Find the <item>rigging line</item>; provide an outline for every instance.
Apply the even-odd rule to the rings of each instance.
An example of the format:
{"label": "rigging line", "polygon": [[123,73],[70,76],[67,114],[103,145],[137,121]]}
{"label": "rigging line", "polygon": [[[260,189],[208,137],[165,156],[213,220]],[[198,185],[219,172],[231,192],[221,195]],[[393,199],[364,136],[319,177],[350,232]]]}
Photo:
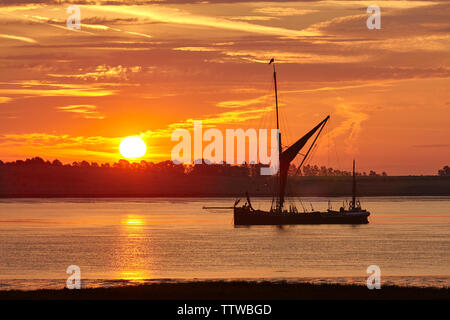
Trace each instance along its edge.
{"label": "rigging line", "polygon": [[[263,104],[263,106],[261,107],[266,108],[268,105],[268,97],[270,88],[270,84],[266,84],[266,86],[264,86],[263,96],[265,97],[262,102]],[[265,128],[266,121],[268,117],[268,113],[266,112],[264,112],[262,116],[258,119],[257,123],[258,125],[258,129]]]}
{"label": "rigging line", "polygon": [[[272,86],[273,88],[272,81],[266,81],[264,87],[262,103],[262,108],[266,108],[271,105],[269,100],[273,91]],[[273,112],[267,112],[267,111],[262,114],[262,116],[257,120],[258,126],[256,129],[267,129],[268,123],[270,123],[270,119]],[[262,191],[267,190],[273,198],[273,194],[272,185],[267,183],[264,178],[264,182],[262,186]],[[257,173],[256,173],[261,179],[260,172],[260,167],[256,167]],[[258,164],[261,165],[261,160],[259,156],[259,151],[258,153]],[[259,140],[259,133],[257,136]],[[259,144],[258,145],[258,152],[259,150]]]}
{"label": "rigging line", "polygon": [[[287,129],[287,134],[289,139],[288,142],[289,140],[289,145],[290,145],[295,142],[293,140],[292,138],[296,135],[293,135],[293,132],[290,126],[288,126]],[[285,114],[285,120],[288,124],[289,122],[289,118],[287,114]]]}
{"label": "rigging line", "polygon": [[[300,196],[297,196],[294,191],[294,183],[288,180],[287,184],[286,185],[288,190],[291,195],[290,199],[289,197],[289,202],[296,208],[297,208],[296,201],[300,202],[301,207],[303,208],[303,212],[306,212],[305,206],[304,206]],[[293,177],[292,175],[291,178],[291,179],[295,179],[295,177],[298,177],[295,172]]]}
{"label": "rigging line", "polygon": [[330,167],[330,141],[329,132],[329,128],[328,126],[325,130],[325,135],[327,138],[327,165],[329,169]]}
{"label": "rigging line", "polygon": [[292,183],[289,183],[289,180],[287,184],[286,183],[286,188],[288,192],[289,195],[290,193],[290,197],[286,199],[291,206],[296,207],[295,200],[296,197],[294,191],[293,193],[293,188]]}
{"label": "rigging line", "polygon": [[[258,122],[258,126],[257,129],[265,129],[265,126],[266,120],[268,116],[266,112],[261,116],[261,117]],[[259,146],[261,144],[258,144],[258,153],[257,160],[258,158],[258,163],[261,163],[261,160],[259,156],[259,151],[260,153]],[[257,139],[259,139],[259,134],[257,134]],[[264,102],[264,107],[266,104],[264,100]]]}
{"label": "rigging line", "polygon": [[303,212],[305,212],[306,214],[307,211],[304,204],[302,200],[299,196],[296,196],[295,198],[298,202],[298,204],[299,202],[301,206],[303,210]]}
{"label": "rigging line", "polygon": [[[283,99],[280,99],[280,93],[279,86],[277,86],[278,102],[278,110],[279,122],[280,126],[279,127],[279,132],[283,135],[282,139],[282,147],[284,145],[289,145],[288,127],[286,118],[285,107],[282,106],[280,102]],[[283,142],[287,142],[285,143],[283,143]]]}
{"label": "rigging line", "polygon": [[[307,211],[300,196],[296,196],[294,192],[293,185],[293,183],[290,183],[288,180],[287,187],[288,191],[291,195],[290,199],[289,197],[287,201],[295,207],[297,207],[296,204],[296,200],[299,201],[304,213],[305,212],[306,213]],[[294,177],[296,177],[295,175]]]}
{"label": "rigging line", "polygon": [[[264,108],[268,106],[268,96],[270,95],[271,89],[271,82],[269,81],[265,82],[264,80],[264,82],[261,86],[263,90],[262,91],[263,95],[261,96],[265,98],[263,99],[262,103],[262,107]],[[262,113],[264,114],[257,120],[252,122],[255,124],[257,124],[258,128],[263,128],[265,121],[267,118],[267,112]]]}
{"label": "rigging line", "polygon": [[286,125],[286,130],[285,128],[286,134],[285,133],[286,138],[286,142],[288,148],[292,143],[292,141],[291,137],[292,137],[290,129],[288,125],[289,121],[286,113],[283,114],[283,119]]}
{"label": "rigging line", "polygon": [[[312,163],[311,165],[310,161],[314,156],[315,155],[318,148],[318,144],[320,143],[317,143],[313,148],[311,152],[307,157],[306,159],[305,157],[305,163],[307,163],[307,164],[312,166]],[[314,166],[318,167],[317,165]],[[319,140],[320,142],[320,139]]]}
{"label": "rigging line", "polygon": [[311,145],[302,161],[299,166],[297,170],[298,173],[298,171],[301,167],[309,154],[312,148],[314,147],[315,143],[319,137],[325,125],[326,125],[326,121],[325,121],[318,132]]}
{"label": "rigging line", "polygon": [[[267,93],[264,100],[264,106],[269,108],[269,106],[275,109],[273,98],[273,94],[275,87],[274,89],[273,74],[270,75],[270,80],[268,80]],[[263,120],[263,128],[268,129],[269,137],[271,137],[270,130],[274,127],[273,123],[275,122],[274,117],[274,113],[271,111],[265,113]],[[265,185],[267,185],[267,188],[270,193],[271,197],[271,209],[275,201],[276,195],[274,180],[272,176],[267,180],[265,181]]]}
{"label": "rigging line", "polygon": [[[297,204],[300,203],[300,204],[303,209],[304,212],[305,210],[305,208],[302,199],[300,195],[296,195],[295,192],[296,190],[292,189],[292,202],[295,207],[297,207]],[[299,190],[296,191],[300,192],[299,191]],[[292,188],[292,185],[291,186]]]}
{"label": "rigging line", "polygon": [[[293,194],[292,198],[293,196],[293,201],[294,203],[296,199],[300,204],[302,208],[304,213],[308,212],[307,211],[300,196],[296,196],[293,192],[292,194]],[[293,185],[288,183],[288,187],[291,188],[292,186]],[[295,206],[295,203],[294,204]]]}
{"label": "rigging line", "polygon": [[269,82],[270,83],[270,87],[269,89],[270,91],[267,95],[266,99],[267,105],[272,107],[272,111],[268,112],[268,116],[267,120],[269,121],[267,124],[267,128],[270,129],[274,128],[276,123],[275,113],[274,112],[276,109],[276,103],[274,99],[274,94],[275,86],[272,77]]}
{"label": "rigging line", "polygon": [[[319,140],[315,146],[314,144],[314,146],[311,153],[305,157],[306,161],[304,162],[308,163],[314,156],[315,155],[318,148],[319,143],[320,141],[320,137]],[[309,210],[305,208],[305,206],[302,201],[300,196],[298,196],[297,199],[299,200],[304,212],[306,212]],[[300,166],[299,169],[301,168]],[[298,169],[297,170],[298,172]]]}
{"label": "rigging line", "polygon": [[281,132],[283,136],[282,139],[282,144],[288,142],[287,130],[287,126],[288,127],[284,117],[285,117],[285,115],[284,108],[280,108],[279,106],[280,125],[280,134]]}
{"label": "rigging line", "polygon": [[[254,129],[259,129],[264,128],[265,123],[267,118],[268,118],[268,112],[263,112],[263,114],[258,119],[254,119],[249,122],[249,127],[251,127],[257,125],[257,126],[258,127]],[[271,85],[270,82],[262,85],[263,89],[262,93],[264,98],[262,100],[263,106],[261,107],[265,108],[267,105],[268,101],[268,97],[270,94]],[[252,189],[251,188],[255,183],[255,181],[256,177],[252,176],[249,171],[249,178],[246,186],[248,191]],[[260,102],[256,104],[260,105]],[[251,170],[251,167],[249,167],[249,170]]]}
{"label": "rigging line", "polygon": [[[335,153],[336,159],[336,164],[338,169],[342,171],[343,168],[342,167],[339,156],[338,155],[337,144],[335,139],[332,135],[332,130],[329,130],[329,139],[331,139],[331,143]],[[331,121],[332,121],[334,126],[334,119],[332,120],[330,118],[330,127],[332,127]]]}
{"label": "rigging line", "polygon": [[310,162],[309,162],[313,157],[320,141],[320,137],[315,144],[311,144],[310,149],[312,150],[307,150],[311,152],[310,153],[302,154],[304,157],[303,159],[297,168],[295,175],[296,173],[296,175],[300,174],[301,175],[302,173],[301,168],[302,168],[304,164],[310,164]]}
{"label": "rigging line", "polygon": [[291,133],[290,128],[288,125],[289,121],[288,120],[287,111],[286,113],[286,108],[281,108],[280,111],[282,123],[284,123],[283,132],[285,139],[284,139],[286,147],[289,147],[292,141],[291,138],[292,137]]}
{"label": "rigging line", "polygon": [[[318,148],[318,144],[316,144],[313,148],[310,154],[307,159],[307,161],[309,161],[313,159],[315,155]],[[309,162],[310,164],[312,163],[310,162]]]}
{"label": "rigging line", "polygon": [[339,158],[337,149],[335,140],[333,138],[334,142],[334,148],[336,156],[336,157],[340,171],[341,170],[343,169]]}
{"label": "rigging line", "polygon": [[[275,102],[271,101],[273,100],[274,84],[273,83],[272,74],[270,74],[270,78],[268,75],[268,78],[266,88],[266,92],[264,102],[264,107],[269,107],[275,108],[273,104]],[[273,119],[273,112],[266,112],[266,117],[263,119],[266,121],[272,121]],[[267,128],[269,126],[268,122],[267,124]]]}
{"label": "rigging line", "polygon": [[295,198],[299,201],[301,206],[302,206],[303,211],[306,213],[307,211],[302,200],[300,196],[296,196]]}

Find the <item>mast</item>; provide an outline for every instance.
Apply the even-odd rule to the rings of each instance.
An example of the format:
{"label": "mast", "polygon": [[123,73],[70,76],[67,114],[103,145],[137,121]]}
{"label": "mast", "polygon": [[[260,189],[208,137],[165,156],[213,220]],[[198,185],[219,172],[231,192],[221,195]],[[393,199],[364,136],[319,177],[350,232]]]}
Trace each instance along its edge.
{"label": "mast", "polygon": [[[268,64],[273,64],[273,68],[274,88],[275,93],[276,113],[276,122],[278,134],[279,159],[279,166],[281,162],[282,147],[281,142],[281,134],[279,130],[279,118],[278,105],[277,86],[276,71],[274,59],[273,57]],[[278,177],[279,183],[279,195],[277,201],[277,210],[281,212],[282,210],[283,204],[281,200],[281,197],[283,185],[281,177],[280,170],[279,171]]]}
{"label": "mast", "polygon": [[279,187],[277,200],[276,205],[276,209],[278,212],[282,212],[283,208],[285,193],[285,189],[287,180],[287,176],[290,164],[301,149],[316,132],[319,131],[305,157],[308,155],[315,143],[323,128],[327,122],[330,116],[328,116],[315,127],[311,130],[305,135],[292,145],[283,152],[282,148],[281,139],[281,134],[279,131],[279,116],[278,105],[277,86],[276,71],[274,61],[273,57],[268,64],[273,64],[273,69],[274,85],[276,109],[276,116],[278,135],[279,157],[279,164],[278,177]]}
{"label": "mast", "polygon": [[[275,96],[276,108],[276,118],[277,130],[279,130],[279,122],[278,105],[277,88],[276,70],[275,67],[274,59],[272,58],[270,63],[274,64],[273,65],[273,69],[274,85]],[[281,150],[281,143],[279,146]]]}
{"label": "mast", "polygon": [[352,197],[352,205],[351,203],[352,209],[356,208],[356,183],[355,166],[355,159],[353,159],[353,180]]}

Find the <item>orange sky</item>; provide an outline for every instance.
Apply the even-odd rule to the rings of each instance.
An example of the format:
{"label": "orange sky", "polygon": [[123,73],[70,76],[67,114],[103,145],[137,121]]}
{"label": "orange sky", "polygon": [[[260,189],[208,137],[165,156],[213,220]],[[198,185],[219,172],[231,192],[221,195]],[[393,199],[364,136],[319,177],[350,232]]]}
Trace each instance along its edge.
{"label": "orange sky", "polygon": [[[157,1],[126,0],[107,6],[98,1],[96,5],[81,5],[81,31],[66,29],[67,6],[74,1],[30,0],[5,0],[0,10],[0,160],[13,160],[36,156],[68,162],[79,160],[110,162],[119,160],[118,146],[123,136],[140,135],[148,144],[148,153],[143,159],[156,162],[170,158],[170,150],[176,144],[169,139],[175,128],[192,128],[192,120],[203,120],[211,128],[267,128],[275,126],[273,111],[272,74],[267,62],[273,56],[277,62],[283,140],[287,143],[304,134],[329,113],[332,119],[311,162],[349,170],[353,156],[357,158],[360,170],[386,171],[390,174],[436,174],[438,169],[450,163],[450,53],[450,3],[442,1],[305,1],[248,2],[233,0],[198,4],[188,0]],[[368,30],[366,8],[377,3],[381,9],[381,30]]]}

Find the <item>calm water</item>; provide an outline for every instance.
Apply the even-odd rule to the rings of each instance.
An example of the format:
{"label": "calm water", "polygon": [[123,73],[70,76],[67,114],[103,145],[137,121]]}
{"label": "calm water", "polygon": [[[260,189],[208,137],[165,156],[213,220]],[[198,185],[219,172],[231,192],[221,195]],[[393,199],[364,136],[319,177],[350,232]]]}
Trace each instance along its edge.
{"label": "calm water", "polygon": [[[124,285],[148,281],[180,281],[192,279],[282,279],[321,282],[352,282],[365,283],[367,266],[375,264],[381,268],[382,284],[393,283],[404,285],[437,286],[450,286],[450,197],[382,197],[362,199],[363,206],[372,212],[370,224],[357,226],[339,225],[291,226],[282,228],[267,226],[236,228],[232,224],[232,210],[204,211],[201,206],[230,206],[235,199],[56,199],[7,199],[0,200],[0,289],[63,288],[67,277],[66,268],[70,265],[78,265],[81,269],[83,286]],[[305,207],[326,210],[328,199],[308,198],[303,200]],[[267,208],[270,204],[269,199],[255,200],[254,207]],[[334,199],[336,208],[342,199]]]}

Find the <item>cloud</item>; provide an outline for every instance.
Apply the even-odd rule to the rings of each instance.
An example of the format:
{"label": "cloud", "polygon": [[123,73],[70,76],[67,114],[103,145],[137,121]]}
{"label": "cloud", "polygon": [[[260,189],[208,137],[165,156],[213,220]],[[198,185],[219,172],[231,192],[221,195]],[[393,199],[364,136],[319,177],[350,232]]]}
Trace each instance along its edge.
{"label": "cloud", "polygon": [[362,62],[368,60],[368,55],[334,55],[323,53],[290,52],[286,52],[275,50],[272,51],[268,50],[225,50],[221,52],[230,57],[236,57],[243,60],[251,62],[266,63],[273,57],[276,57],[278,63],[307,64],[315,64],[319,63],[323,64],[328,63],[339,63]]}
{"label": "cloud", "polygon": [[329,134],[332,139],[334,139],[339,136],[345,136],[344,140],[346,145],[346,151],[353,154],[358,151],[357,144],[357,140],[361,131],[361,123],[369,119],[369,115],[361,111],[357,110],[353,107],[344,103],[339,103],[335,109],[335,114],[343,118],[343,120],[338,127],[334,128]]}
{"label": "cloud", "polygon": [[219,57],[209,61],[213,62],[238,61],[262,63],[267,63],[272,57],[276,57],[277,62],[282,63],[304,64],[327,63],[341,63],[360,62],[365,61],[369,58],[368,55],[334,55],[323,53],[289,52],[278,50],[250,50],[229,48],[197,46],[197,47],[191,46],[193,47],[179,47],[172,49],[178,51],[201,52],[218,52],[225,56],[221,58]]}
{"label": "cloud", "polygon": [[217,103],[218,108],[219,107],[226,108],[240,108],[247,107],[252,105],[259,104],[267,102],[267,99],[272,96],[270,95],[265,95],[256,98],[243,100],[225,101]]}
{"label": "cloud", "polygon": [[278,17],[268,16],[235,16],[233,17],[226,17],[231,20],[252,21],[267,21],[280,19]]}
{"label": "cloud", "polygon": [[[109,26],[105,25],[106,23],[111,24],[116,24],[120,25],[126,22],[130,24],[135,24],[139,20],[136,18],[116,18],[110,19],[95,17],[90,17],[86,18],[83,18],[81,24],[81,29],[90,29],[96,31],[110,31],[129,34],[141,37],[152,38],[152,36],[150,35],[138,32],[124,30]],[[28,15],[24,15],[25,18],[34,22],[46,24],[50,26],[59,28],[67,31],[66,24],[66,19],[61,20],[40,16],[34,15],[32,16]],[[85,33],[86,34],[94,35],[94,33],[89,32],[82,30],[72,30],[72,31]]]}
{"label": "cloud", "polygon": [[311,9],[301,9],[285,7],[264,7],[262,8],[258,8],[253,11],[255,12],[279,17],[294,16],[305,15],[307,14],[319,12],[319,10]]}
{"label": "cloud", "polygon": [[121,137],[85,136],[73,136],[66,134],[28,133],[26,134],[8,134],[0,135],[0,146],[11,154],[16,153],[23,154],[24,152],[30,155],[44,154],[48,157],[53,157],[61,159],[90,159],[94,160],[103,159],[107,161],[121,157],[118,151],[118,146],[122,138]]}
{"label": "cloud", "polygon": [[63,78],[74,78],[86,80],[91,79],[91,80],[108,79],[118,79],[127,80],[130,74],[140,72],[142,68],[138,66],[125,67],[121,65],[114,66],[100,65],[95,68],[95,71],[78,74],[47,74],[52,77]]}
{"label": "cloud", "polygon": [[199,47],[183,47],[173,48],[173,50],[179,51],[183,51],[200,52],[208,52],[219,51],[221,50],[217,48],[205,47],[197,46]]}
{"label": "cloud", "polygon": [[443,35],[425,35],[415,36],[393,39],[388,39],[384,40],[379,43],[372,43],[368,45],[372,48],[375,48],[398,52],[424,51],[435,51],[450,52],[450,35]]}
{"label": "cloud", "polygon": [[119,17],[115,18],[111,18],[96,16],[90,16],[92,17],[87,17],[82,19],[83,24],[85,23],[87,24],[98,25],[115,24],[113,25],[126,24],[135,24],[139,22],[139,19],[135,17],[133,18],[121,18]]}
{"label": "cloud", "polygon": [[418,148],[450,148],[450,144],[427,144],[423,145],[414,145],[411,147]]}
{"label": "cloud", "polygon": [[85,97],[104,96],[111,95],[115,92],[108,90],[84,89],[66,89],[48,90],[26,89],[0,89],[0,94],[23,95],[49,96],[76,96]]}
{"label": "cloud", "polygon": [[353,6],[357,5],[360,7],[366,8],[370,6],[375,4],[382,8],[390,8],[399,9],[420,7],[427,6],[441,2],[445,2],[448,0],[430,0],[432,1],[427,0],[423,1],[417,0],[379,0],[375,2],[373,1],[349,0],[325,0],[320,2],[326,5],[343,6]]}
{"label": "cloud", "polygon": [[13,99],[9,97],[0,97],[0,103],[7,103],[11,101]]}
{"label": "cloud", "polygon": [[250,120],[261,119],[266,113],[274,111],[274,107],[270,106],[265,107],[251,108],[249,109],[229,111],[194,119],[190,118],[179,122],[169,124],[166,129],[149,130],[141,134],[145,137],[160,138],[169,138],[176,129],[184,129],[193,130],[194,126],[194,121],[202,121],[203,127],[214,127],[225,124],[230,125],[238,124],[246,122]]}
{"label": "cloud", "polygon": [[[450,25],[448,18],[450,11],[450,4],[431,1],[427,2],[403,1],[388,1],[391,3],[396,3],[399,5],[394,9],[389,9],[388,3],[385,8],[382,4],[378,4],[381,9],[381,30],[369,31],[366,26],[366,20],[371,15],[362,10],[355,14],[335,17],[329,20],[319,22],[315,23],[308,28],[309,31],[321,33],[330,37],[330,40],[340,39],[363,39],[367,42],[372,41],[387,41],[392,40],[396,41],[397,38],[405,38],[421,36],[428,36],[439,33],[446,35],[446,30]],[[347,1],[337,1],[335,5],[344,3]],[[444,29],[442,32],[436,31],[440,28]],[[435,29],[438,24],[439,28]]]}
{"label": "cloud", "polygon": [[[206,2],[202,0],[2,0],[2,4],[6,5],[19,4],[46,4],[50,5],[59,4],[69,4],[92,5],[100,5],[98,4],[107,5],[125,6],[132,5],[149,5],[157,3],[160,4],[162,3],[167,4],[201,4]],[[213,2],[221,4],[247,2],[250,0],[216,0]],[[271,0],[271,2],[297,2],[300,0]],[[322,0],[305,0],[309,2],[320,1]]]}
{"label": "cloud", "polygon": [[119,7],[113,6],[97,6],[96,9],[104,11],[125,14],[140,17],[144,17],[156,21],[174,24],[184,24],[188,25],[210,27],[222,29],[253,33],[265,34],[270,35],[293,38],[318,35],[315,32],[302,30],[295,30],[284,28],[267,26],[238,21],[222,18],[210,16],[197,15],[177,9],[159,6],[145,7],[143,8],[123,6]]}
{"label": "cloud", "polygon": [[54,83],[50,83],[43,81],[39,81],[27,80],[29,81],[12,82],[0,83],[0,85],[17,86],[14,88],[0,88],[0,94],[15,95],[47,96],[47,97],[68,96],[93,97],[106,96],[115,94],[115,91],[111,90],[107,90],[100,87],[91,85],[73,84]]}
{"label": "cloud", "polygon": [[[96,5],[127,6],[134,5],[136,6],[158,4],[204,4],[209,2],[201,0],[2,0],[2,5],[22,5],[26,4],[31,5],[57,5],[68,4],[91,5]],[[349,0],[297,0],[271,0],[270,3],[297,3],[301,2],[308,3],[314,3],[314,2],[325,5],[332,5],[353,6],[356,4],[367,7],[373,4],[373,1]],[[380,0],[376,2],[379,6],[393,8],[401,8],[413,6],[422,6],[426,5],[430,2],[445,2],[446,0],[423,1],[409,0]],[[214,3],[220,4],[248,3],[249,0],[214,0]]]}
{"label": "cloud", "polygon": [[37,41],[31,38],[19,36],[4,34],[0,34],[0,38],[15,40],[24,42],[33,44],[37,43]]}
{"label": "cloud", "polygon": [[69,105],[67,106],[61,106],[56,108],[60,110],[60,111],[73,113],[80,114],[83,118],[88,119],[103,119],[106,117],[97,111],[97,107],[93,105]]}
{"label": "cloud", "polygon": [[[204,125],[214,126],[220,124],[233,124],[242,123],[251,120],[258,119],[268,112],[273,111],[274,108],[270,106],[265,106],[267,107],[249,109],[245,110],[232,111],[220,113],[218,115],[207,117],[201,120]],[[193,126],[194,119],[190,119],[185,122],[185,124],[189,124]]]}
{"label": "cloud", "polygon": [[280,92],[285,93],[305,93],[320,92],[329,91],[348,90],[360,88],[371,87],[387,87],[391,85],[391,83],[387,81],[382,81],[378,82],[370,81],[371,82],[367,82],[356,84],[343,85],[331,86],[327,86],[321,85],[318,87],[309,89],[287,90],[280,91]]}
{"label": "cloud", "polygon": [[140,36],[148,38],[152,38],[152,36],[150,35],[137,32],[127,31],[123,31],[128,34]]}

